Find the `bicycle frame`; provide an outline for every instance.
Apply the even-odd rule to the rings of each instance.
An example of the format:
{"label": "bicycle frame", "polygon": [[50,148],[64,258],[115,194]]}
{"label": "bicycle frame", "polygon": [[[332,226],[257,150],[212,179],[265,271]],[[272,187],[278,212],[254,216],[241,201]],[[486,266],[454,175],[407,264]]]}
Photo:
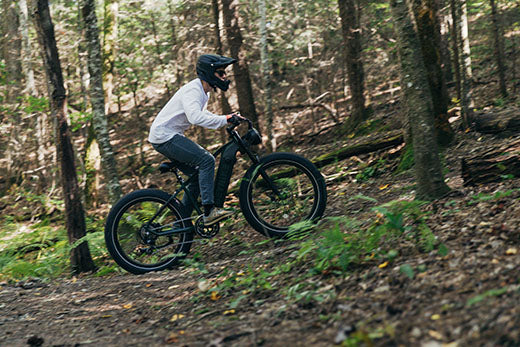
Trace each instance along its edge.
{"label": "bicycle frame", "polygon": [[[179,173],[176,167],[173,171],[180,184],[180,186],[170,197],[165,203],[145,225],[149,227],[155,218],[161,214],[173,200],[177,198],[181,191],[184,191],[199,216],[203,213],[196,199],[187,187],[193,181],[198,178],[197,174],[192,175],[185,181]],[[258,155],[254,153],[249,149],[249,145],[244,141],[240,135],[235,129],[239,124],[233,124],[226,128],[231,140],[219,148],[213,155],[215,157],[224,153],[226,149],[234,144],[238,146],[237,152],[245,153],[253,163],[252,165],[258,165],[260,162]],[[190,226],[185,228],[177,229],[173,228],[165,232],[150,230],[150,232],[157,236],[166,236],[193,231],[194,227]],[[268,184],[275,194],[280,197],[277,187],[274,183],[260,166],[259,172],[262,177]],[[246,120],[248,123],[248,128],[252,129],[252,123],[250,120]],[[223,179],[228,179],[231,177],[224,177]]]}

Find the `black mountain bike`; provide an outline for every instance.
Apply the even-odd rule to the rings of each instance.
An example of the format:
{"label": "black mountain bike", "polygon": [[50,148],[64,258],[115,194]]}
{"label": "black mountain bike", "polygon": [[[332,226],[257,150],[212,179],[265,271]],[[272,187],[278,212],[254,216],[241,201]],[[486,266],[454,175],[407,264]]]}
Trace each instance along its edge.
{"label": "black mountain bike", "polygon": [[[240,209],[248,223],[257,231],[269,237],[282,238],[288,234],[291,226],[301,222],[310,221],[314,222],[321,218],[325,210],[327,195],[324,178],[315,166],[308,160],[296,154],[279,152],[260,157],[250,147],[261,143],[261,136],[248,119],[248,130],[242,137],[236,129],[240,122],[231,125],[226,128],[231,140],[215,152],[214,157],[221,155],[215,181],[215,206],[222,207],[224,203],[236,158],[239,151],[250,159],[252,163],[241,180],[239,192]],[[216,235],[220,228],[219,223],[204,227],[201,205],[187,187],[191,182],[198,183],[198,174],[192,175],[186,180],[181,176],[174,161],[160,164],[159,170],[163,173],[173,172],[181,186],[172,194],[156,189],[144,189],[135,191],[124,196],[114,205],[108,215],[105,227],[105,240],[109,252],[118,265],[131,273],[138,274],[170,268],[187,255],[196,235],[203,238],[210,238]],[[177,196],[182,192],[187,195],[198,216],[192,217]]]}

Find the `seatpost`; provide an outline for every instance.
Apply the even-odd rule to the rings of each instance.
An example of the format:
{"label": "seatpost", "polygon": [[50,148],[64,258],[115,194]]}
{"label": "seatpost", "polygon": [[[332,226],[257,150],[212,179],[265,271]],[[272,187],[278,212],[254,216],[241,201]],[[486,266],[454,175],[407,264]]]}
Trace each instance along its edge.
{"label": "seatpost", "polygon": [[185,182],[180,173],[179,172],[178,168],[175,167],[170,170],[173,172],[177,179],[181,184],[181,185],[185,183]]}

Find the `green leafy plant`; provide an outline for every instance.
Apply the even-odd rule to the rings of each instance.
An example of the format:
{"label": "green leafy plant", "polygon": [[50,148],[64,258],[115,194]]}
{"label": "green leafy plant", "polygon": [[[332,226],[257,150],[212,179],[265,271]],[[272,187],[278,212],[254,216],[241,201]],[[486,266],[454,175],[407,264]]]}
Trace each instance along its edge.
{"label": "green leafy plant", "polygon": [[371,165],[364,168],[361,173],[356,174],[356,179],[361,181],[365,181],[371,178],[376,177],[382,173],[384,173],[386,160],[384,159],[379,159],[376,163]]}
{"label": "green leafy plant", "polygon": [[400,272],[407,276],[409,279],[413,279],[415,276],[415,272],[413,268],[408,264],[404,264],[400,266]]}
{"label": "green leafy plant", "polygon": [[[40,221],[31,225],[16,221],[12,218],[4,218],[2,222],[0,246],[0,279],[18,280],[30,277],[36,277],[44,279],[54,278],[67,273],[69,266],[69,256],[72,248],[82,242],[87,241],[93,257],[97,264],[103,268],[109,257],[104,244],[103,221],[87,217],[87,228],[90,232],[72,245],[69,244],[66,230],[62,227],[55,227],[48,217],[43,217]],[[31,196],[27,198],[40,200],[42,196]]]}
{"label": "green leafy plant", "polygon": [[36,97],[29,95],[27,95],[23,97],[23,111],[29,114],[31,113],[40,112],[48,112],[49,108],[49,103],[48,98],[44,97]]}
{"label": "green leafy plant", "polygon": [[207,274],[208,272],[206,265],[202,260],[202,257],[200,253],[196,253],[189,257],[185,258],[180,261],[186,266],[192,268],[194,273],[197,274]]}
{"label": "green leafy plant", "polygon": [[312,260],[314,273],[331,274],[342,274],[353,264],[357,264],[375,259],[392,261],[399,255],[395,249],[399,246],[398,242],[402,239],[413,241],[420,251],[428,252],[438,247],[440,252],[447,253],[446,246],[439,243],[431,230],[426,223],[428,214],[420,208],[426,203],[418,201],[394,201],[371,209],[376,213],[376,218],[371,221],[369,225],[362,227],[358,221],[344,218],[336,221],[334,226],[325,230],[316,236],[302,242],[295,258],[299,261],[307,261]]}
{"label": "green leafy plant", "polygon": [[471,200],[466,204],[471,205],[476,204],[480,202],[482,202],[496,200],[506,197],[508,197],[518,190],[519,189],[512,189],[514,190],[509,190],[504,192],[498,191],[492,194],[480,193],[471,197]]}
{"label": "green leafy plant", "polygon": [[305,304],[312,302],[322,303],[334,298],[336,295],[335,291],[331,288],[325,287],[325,289],[320,288],[314,283],[310,283],[300,282],[287,288],[286,293],[286,298],[295,302],[301,302]]}
{"label": "green leafy plant", "polygon": [[509,291],[509,286],[504,286],[506,287],[491,289],[483,293],[471,298],[467,300],[466,305],[467,306],[471,306],[475,304],[479,303],[485,299],[491,297],[495,297],[500,296],[504,294]]}
{"label": "green leafy plant", "polygon": [[92,117],[92,113],[88,112],[74,112],[69,115],[71,122],[71,129],[74,133],[75,132],[91,121]]}

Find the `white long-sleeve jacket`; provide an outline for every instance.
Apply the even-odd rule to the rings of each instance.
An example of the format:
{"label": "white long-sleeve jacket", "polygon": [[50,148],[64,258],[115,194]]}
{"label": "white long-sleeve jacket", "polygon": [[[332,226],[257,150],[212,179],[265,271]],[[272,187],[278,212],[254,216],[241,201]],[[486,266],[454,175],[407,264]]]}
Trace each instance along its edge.
{"label": "white long-sleeve jacket", "polygon": [[158,114],[151,126],[148,138],[148,141],[155,144],[160,144],[169,140],[176,134],[182,134],[192,125],[197,125],[212,129],[217,129],[227,124],[227,117],[214,114],[206,110],[207,103],[209,99],[209,94],[204,91],[201,80],[197,78],[191,81],[179,89]]}

